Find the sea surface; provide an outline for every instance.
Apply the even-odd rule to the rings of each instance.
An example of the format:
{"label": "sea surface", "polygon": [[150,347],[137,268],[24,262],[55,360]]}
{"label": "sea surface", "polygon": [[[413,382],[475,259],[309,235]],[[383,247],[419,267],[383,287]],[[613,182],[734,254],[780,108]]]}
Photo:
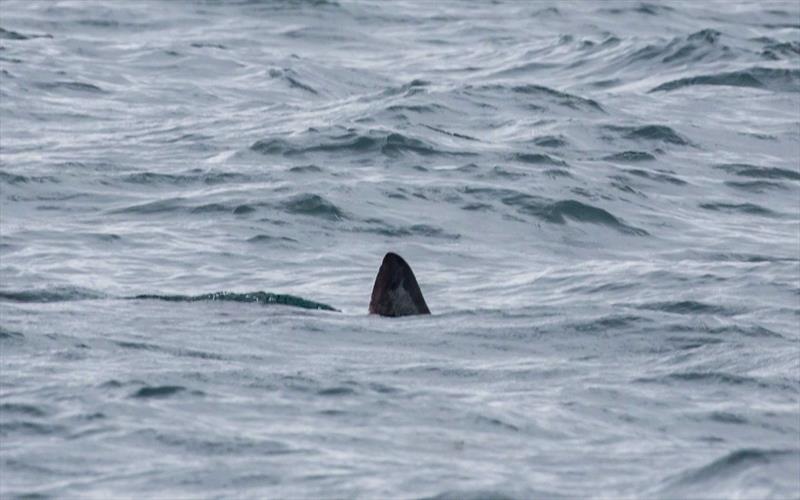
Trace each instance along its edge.
{"label": "sea surface", "polygon": [[[50,1],[0,0],[0,498],[665,498],[800,498],[800,3],[792,1],[396,1],[202,0]],[[366,311],[375,274],[387,251],[402,254],[414,270],[433,315],[402,318],[371,317]]]}

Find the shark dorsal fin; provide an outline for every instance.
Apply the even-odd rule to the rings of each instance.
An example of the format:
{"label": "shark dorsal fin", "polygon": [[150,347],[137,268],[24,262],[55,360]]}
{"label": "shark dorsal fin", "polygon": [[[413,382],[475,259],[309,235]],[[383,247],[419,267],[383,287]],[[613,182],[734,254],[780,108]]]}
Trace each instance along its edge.
{"label": "shark dorsal fin", "polygon": [[429,310],[413,272],[404,259],[395,253],[389,252],[385,256],[375,280],[369,306],[369,313],[392,317],[412,315],[431,314]]}

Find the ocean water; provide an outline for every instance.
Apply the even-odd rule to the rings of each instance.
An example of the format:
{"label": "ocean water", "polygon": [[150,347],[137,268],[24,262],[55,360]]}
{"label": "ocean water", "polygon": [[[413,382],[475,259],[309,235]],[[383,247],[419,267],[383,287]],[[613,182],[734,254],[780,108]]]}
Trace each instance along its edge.
{"label": "ocean water", "polygon": [[[333,1],[52,1],[0,0],[0,494],[1,498],[800,498],[800,4],[795,2]],[[367,315],[371,284],[386,251],[399,253],[412,265],[433,315],[392,319]]]}

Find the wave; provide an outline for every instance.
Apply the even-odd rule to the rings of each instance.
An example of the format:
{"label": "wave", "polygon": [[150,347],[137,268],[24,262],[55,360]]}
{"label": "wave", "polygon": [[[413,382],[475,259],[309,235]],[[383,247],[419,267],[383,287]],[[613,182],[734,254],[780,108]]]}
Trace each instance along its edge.
{"label": "wave", "polygon": [[432,125],[421,124],[421,126],[434,131],[452,137],[472,141],[480,141],[477,138],[467,135],[449,131],[438,127],[430,126]]}
{"label": "wave", "polygon": [[[464,194],[487,199],[491,201],[498,200],[504,204],[515,208],[521,213],[531,215],[550,223],[563,224],[569,219],[581,222],[605,225],[625,234],[644,236],[649,235],[647,231],[626,224],[606,210],[571,199],[555,201],[509,189],[491,188],[473,188],[469,187],[462,190]],[[478,208],[483,208],[484,204],[478,204]]]}
{"label": "wave", "polygon": [[298,243],[298,240],[288,237],[283,237],[273,236],[265,234],[259,234],[247,239],[248,243],[260,244],[271,243],[278,243],[285,244]]}
{"label": "wave", "polygon": [[189,45],[194,48],[210,48],[223,50],[227,50],[229,48],[223,44],[212,42],[193,42]]}
{"label": "wave", "polygon": [[580,332],[605,332],[609,330],[618,330],[639,324],[652,322],[653,321],[645,317],[630,315],[608,315],[590,321],[582,322],[571,325],[574,330]]}
{"label": "wave", "polygon": [[754,390],[777,389],[789,391],[795,394],[799,391],[796,385],[793,381],[759,379],[759,378],[748,376],[716,371],[690,371],[686,372],[669,373],[664,375],[649,377],[643,377],[635,379],[635,383],[652,384],[661,384],[670,385],[676,382],[682,383],[695,384],[706,387],[711,385],[732,386],[746,386]]}
{"label": "wave", "polygon": [[579,202],[575,200],[563,200],[551,204],[545,207],[542,217],[549,221],[559,223],[565,223],[564,218],[570,218],[579,221],[606,225],[614,228],[624,233],[643,236],[648,234],[646,231],[626,225],[606,210]]}
{"label": "wave", "polygon": [[[765,475],[769,474],[766,468],[774,464],[791,461],[791,470],[797,470],[797,466],[800,466],[800,449],[777,449],[741,448],[729,452],[705,465],[688,470],[670,478],[665,484],[664,489],[676,496],[683,497],[706,496],[712,487],[719,488],[721,482],[740,477],[745,470],[757,468],[764,471]],[[689,495],[687,490],[694,491]],[[676,493],[683,490],[683,494]]]}
{"label": "wave", "polygon": [[527,84],[528,85],[514,86],[510,89],[516,93],[546,97],[553,100],[562,106],[577,109],[586,108],[597,111],[604,112],[603,108],[597,101],[572,94],[555,90],[541,85]]}
{"label": "wave", "polygon": [[366,132],[357,132],[349,129],[346,133],[334,136],[314,137],[311,144],[307,145],[298,144],[283,138],[274,138],[259,140],[250,146],[250,150],[266,155],[275,155],[292,156],[319,153],[361,154],[372,153],[379,153],[389,157],[396,157],[408,154],[414,154],[422,156],[447,155],[465,156],[474,154],[469,152],[448,150],[437,146],[429,142],[396,132],[377,130],[370,130]]}
{"label": "wave", "polygon": [[183,186],[194,184],[215,185],[234,182],[242,183],[253,179],[249,176],[244,174],[227,172],[205,172],[198,169],[185,174],[167,174],[152,172],[141,172],[125,175],[121,178],[122,182],[147,186],[158,186],[162,185]]}
{"label": "wave", "polygon": [[716,411],[711,413],[708,417],[710,421],[728,424],[740,425],[749,423],[747,419],[739,415],[733,413],[720,411]]}
{"label": "wave", "polygon": [[258,207],[266,205],[262,203],[252,205],[248,204],[235,204],[207,203],[193,206],[187,204],[185,198],[177,197],[137,204],[109,211],[112,214],[141,214],[145,215],[173,213],[179,212],[191,214],[208,214],[213,213],[222,214],[226,213],[236,215],[246,215],[256,211]]}
{"label": "wave", "polygon": [[24,339],[24,334],[16,331],[10,330],[4,327],[0,326],[0,339],[7,339],[12,340],[10,339],[17,340]]}
{"label": "wave", "polygon": [[424,89],[430,87],[431,82],[419,79],[415,79],[411,81],[400,85],[391,86],[382,91],[380,95],[383,97],[393,97],[397,96],[410,97],[424,92]]}
{"label": "wave", "polygon": [[242,293],[228,292],[217,292],[198,295],[168,295],[146,294],[139,295],[127,298],[134,300],[158,300],[172,302],[193,302],[216,301],[224,301],[246,303],[256,303],[268,305],[276,304],[309,309],[332,311],[340,312],[338,310],[329,305],[308,300],[297,296],[259,291],[259,292]]}
{"label": "wave", "polygon": [[184,210],[190,210],[181,204],[185,199],[181,197],[175,197],[160,200],[132,205],[117,209],[112,210],[108,213],[115,214],[140,214],[144,215],[173,212]]}
{"label": "wave", "polygon": [[489,204],[483,203],[468,203],[461,206],[461,209],[469,211],[476,211],[487,212],[493,210],[493,206]]}
{"label": "wave", "polygon": [[11,30],[7,30],[0,27],[0,39],[19,41],[28,40],[38,38],[53,38],[53,36],[49,34],[39,35],[29,34],[25,34],[21,33]]}
{"label": "wave", "polygon": [[44,408],[30,404],[8,403],[0,404],[0,414],[6,415],[13,414],[17,414],[35,417],[43,417],[48,416],[49,412]]}
{"label": "wave", "polygon": [[193,349],[178,348],[167,346],[163,346],[151,343],[122,341],[114,341],[115,344],[125,349],[141,350],[167,354],[178,357],[186,357],[210,360],[223,360],[228,359],[221,355],[210,352]]}
{"label": "wave", "polygon": [[691,86],[699,85],[745,87],[785,92],[800,92],[800,69],[765,68],[757,67],[745,70],[696,76],[669,81],[654,88],[649,92],[670,91]]}
{"label": "wave", "polygon": [[750,448],[744,448],[729,453],[705,466],[702,467],[693,472],[690,476],[693,480],[700,479],[709,476],[715,475],[727,469],[734,467],[757,465],[768,463],[776,458],[791,457],[797,458],[799,450],[777,450]]}
{"label": "wave", "polygon": [[638,169],[626,169],[625,173],[636,176],[660,182],[664,182],[676,185],[686,185],[687,182],[677,177],[658,172],[654,172]]}
{"label": "wave", "polygon": [[735,334],[748,337],[771,338],[784,338],[781,334],[778,333],[761,326],[746,326],[733,325],[721,327],[709,328],[706,331],[711,334],[718,335],[730,335]]}
{"label": "wave", "polygon": [[[481,489],[475,490],[452,490],[443,492],[431,497],[426,497],[422,500],[513,500],[515,496],[510,496],[500,491]],[[550,495],[546,495],[542,497],[553,497]]]}
{"label": "wave", "polygon": [[161,398],[170,396],[181,393],[187,390],[186,387],[178,386],[165,385],[163,386],[146,386],[141,388],[131,395],[131,397],[138,398]]}
{"label": "wave", "polygon": [[53,82],[41,82],[36,84],[36,86],[44,90],[66,90],[96,94],[106,93],[106,91],[99,87],[93,84],[74,81],[57,81]]}
{"label": "wave", "polygon": [[630,186],[629,183],[630,179],[624,176],[620,175],[609,176],[612,180],[609,184],[613,187],[622,191],[626,193],[632,194],[646,198],[646,195]]}
{"label": "wave", "polygon": [[541,109],[540,104],[551,104],[576,110],[591,111],[605,113],[604,109],[597,101],[536,84],[517,85],[489,84],[478,86],[468,86],[464,88],[463,94],[475,96],[489,92],[496,96],[500,93],[509,93],[527,98],[532,97],[539,99],[536,104]]}
{"label": "wave", "polygon": [[752,203],[744,203],[740,204],[716,202],[714,203],[703,203],[699,205],[699,207],[707,210],[731,213],[741,213],[753,215],[774,217],[778,215],[771,210]]}
{"label": "wave", "polygon": [[754,193],[763,193],[767,191],[778,189],[786,189],[785,185],[780,183],[765,181],[745,181],[741,182],[733,181],[725,181],[725,185],[733,188]]}
{"label": "wave", "polygon": [[796,171],[773,167],[764,167],[748,164],[743,164],[735,163],[733,164],[722,164],[716,165],[713,167],[739,176],[757,178],[800,180],[800,171]]}
{"label": "wave", "polygon": [[606,125],[602,127],[606,130],[621,133],[623,138],[631,140],[643,140],[666,143],[685,146],[691,144],[689,140],[668,126],[651,124],[640,126],[628,126]]}
{"label": "wave", "polygon": [[407,226],[393,226],[381,221],[374,221],[374,225],[366,227],[358,227],[353,229],[354,232],[372,233],[394,238],[416,236],[454,240],[460,239],[461,235],[447,232],[441,228],[424,224],[418,224]]}
{"label": "wave", "polygon": [[271,78],[275,78],[282,79],[292,88],[298,89],[313,95],[319,95],[319,92],[308,84],[302,82],[298,73],[290,68],[271,68],[268,73]]}
{"label": "wave", "polygon": [[600,9],[600,12],[604,12],[617,15],[630,12],[652,16],[656,16],[660,13],[671,12],[675,10],[668,5],[647,3],[642,2],[634,7],[626,7],[624,8],[620,7],[606,8]]}
{"label": "wave", "polygon": [[562,148],[568,144],[563,136],[556,136],[548,135],[546,136],[540,136],[533,139],[533,143],[538,146],[542,147],[551,148]]}
{"label": "wave", "polygon": [[98,292],[83,288],[67,286],[59,286],[50,288],[35,290],[21,290],[17,291],[9,290],[0,290],[0,300],[4,300],[23,303],[42,303],[72,301],[83,300],[90,300],[106,298],[106,295]]}
{"label": "wave", "polygon": [[731,47],[723,43],[725,36],[719,31],[712,29],[704,29],[687,35],[674,37],[666,40],[659,40],[643,46],[634,40],[627,38],[622,41],[612,37],[602,44],[600,48],[609,49],[606,53],[608,58],[604,73],[605,77],[590,85],[600,88],[614,87],[626,80],[618,77],[618,74],[636,72],[642,77],[658,72],[672,71],[681,71],[688,67],[695,67],[701,64],[722,63],[735,59],[740,50],[736,47]]}
{"label": "wave", "polygon": [[800,262],[799,256],[780,256],[764,255],[735,252],[697,252],[691,251],[685,256],[690,259],[702,262],[747,262],[751,263],[772,262],[791,262],[795,263]]}
{"label": "wave", "polygon": [[29,39],[29,37],[17,32],[0,28],[0,39],[13,40],[25,40]]}
{"label": "wave", "polygon": [[276,208],[292,214],[316,217],[332,221],[343,220],[347,218],[345,212],[331,202],[319,195],[311,193],[301,193],[277,202],[271,203],[262,202],[252,203],[206,203],[195,205],[190,204],[188,199],[180,197],[169,198],[131,205],[109,211],[112,214],[127,214],[148,215],[176,213],[181,213],[194,215],[213,214],[230,214],[236,216],[247,216],[264,207]]}
{"label": "wave", "polygon": [[300,174],[315,174],[322,173],[323,169],[318,166],[313,164],[298,166],[289,168],[289,172]]}
{"label": "wave", "polygon": [[[608,69],[626,70],[632,68],[639,68],[643,70],[662,70],[666,67],[679,68],[705,63],[725,61],[733,59],[738,51],[720,42],[724,35],[715,29],[705,29],[683,36],[674,37],[668,40],[649,44],[642,47],[633,44],[623,48],[623,53],[613,59]],[[615,84],[614,80],[595,83],[602,86]]]}
{"label": "wave", "polygon": [[63,425],[49,424],[30,421],[13,421],[3,420],[0,424],[0,436],[19,435],[17,434],[28,435],[49,435],[62,434],[66,429]]}
{"label": "wave", "polygon": [[33,183],[58,183],[59,181],[56,177],[50,176],[29,176],[10,173],[0,170],[0,183],[4,183],[10,185]]}
{"label": "wave", "polygon": [[785,58],[787,59],[796,60],[798,55],[800,55],[800,42],[796,41],[792,41],[790,42],[776,42],[767,44],[763,49],[761,54],[765,59],[772,60],[780,60]]}
{"label": "wave", "polygon": [[542,153],[517,153],[512,156],[512,159],[522,163],[533,164],[540,164],[558,166],[565,166],[567,165],[565,161]]}
{"label": "wave", "polygon": [[344,212],[331,202],[316,194],[303,193],[294,196],[280,203],[281,208],[290,213],[318,217],[329,220],[334,221],[342,220],[346,218]]}
{"label": "wave", "polygon": [[446,106],[434,103],[429,103],[425,104],[411,104],[405,105],[401,104],[391,105],[386,108],[387,111],[398,112],[402,113],[406,112],[410,112],[423,114],[443,112],[450,110]]}
{"label": "wave", "polygon": [[512,171],[498,166],[495,166],[491,171],[486,174],[479,175],[480,178],[489,177],[515,180],[529,175],[525,173]]}
{"label": "wave", "polygon": [[672,380],[691,382],[711,383],[715,383],[733,385],[764,385],[755,378],[746,376],[730,374],[722,372],[686,372],[684,373],[676,373],[670,374],[664,378]]}
{"label": "wave", "polygon": [[602,160],[616,162],[624,162],[628,163],[633,162],[654,161],[656,158],[650,153],[639,151],[622,151],[624,152],[617,153],[604,157]]}
{"label": "wave", "polygon": [[564,200],[553,202],[543,202],[538,198],[527,195],[516,195],[502,199],[503,204],[517,207],[523,213],[533,215],[548,222],[560,224],[566,223],[566,219],[609,226],[623,233],[640,236],[648,235],[646,231],[627,225],[606,210],[574,200]]}
{"label": "wave", "polygon": [[647,303],[636,306],[637,309],[659,311],[674,314],[707,314],[732,315],[735,313],[722,306],[689,300],[683,300],[685,301]]}
{"label": "wave", "polygon": [[[302,308],[334,311],[338,310],[326,304],[316,302],[288,294],[277,294],[263,291],[246,293],[222,292],[217,292],[198,295],[171,295],[143,294],[130,297],[114,297],[95,291],[78,287],[68,287],[64,286],[38,290],[24,290],[18,291],[0,290],[0,300],[24,303],[42,303],[121,298],[131,300],[141,300],[148,299],[175,302],[224,301],[236,302],[285,305]],[[20,337],[23,335],[1,329],[2,337]]]}

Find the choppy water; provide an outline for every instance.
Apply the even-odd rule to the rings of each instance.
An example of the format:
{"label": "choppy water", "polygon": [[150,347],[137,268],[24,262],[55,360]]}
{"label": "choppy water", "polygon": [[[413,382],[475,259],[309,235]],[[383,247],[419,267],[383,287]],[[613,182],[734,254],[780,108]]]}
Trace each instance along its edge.
{"label": "choppy water", "polygon": [[[308,1],[37,2],[1,0],[0,16],[0,494],[60,497],[431,497],[447,498],[622,497],[798,498],[800,493],[800,9],[796,2],[338,2]],[[385,251],[397,251],[411,263],[434,315],[397,320],[366,315],[372,281]],[[332,305],[339,313],[275,304],[300,300]],[[130,299],[140,295],[170,296],[173,300]]]}

